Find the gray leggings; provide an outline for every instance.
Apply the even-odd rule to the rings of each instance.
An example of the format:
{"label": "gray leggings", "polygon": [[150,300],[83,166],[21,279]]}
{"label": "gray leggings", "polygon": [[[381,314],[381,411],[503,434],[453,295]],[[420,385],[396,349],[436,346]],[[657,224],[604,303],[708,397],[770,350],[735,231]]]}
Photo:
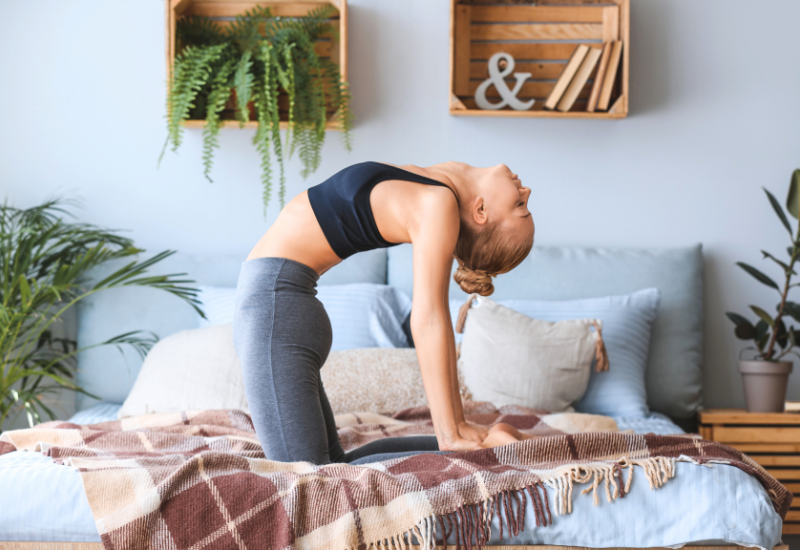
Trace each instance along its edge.
{"label": "gray leggings", "polygon": [[241,363],[246,394],[254,426],[267,458],[283,462],[304,461],[320,464],[335,462],[363,463],[407,455],[416,452],[438,452],[435,436],[396,437],[378,440],[347,453],[343,451],[338,438],[333,413],[321,381],[320,372],[330,350],[332,339],[331,324],[323,305],[316,297],[316,284],[319,276],[313,269],[296,261],[280,258],[259,258],[243,262],[237,289],[233,328],[235,348]]}

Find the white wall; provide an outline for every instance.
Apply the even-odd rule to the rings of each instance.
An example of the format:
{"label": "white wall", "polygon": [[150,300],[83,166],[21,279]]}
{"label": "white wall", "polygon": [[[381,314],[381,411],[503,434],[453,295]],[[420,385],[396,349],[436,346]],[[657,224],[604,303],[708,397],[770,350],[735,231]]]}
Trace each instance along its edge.
{"label": "white wall", "polygon": [[[356,122],[353,154],[344,153],[337,134],[330,134],[320,171],[306,182],[299,178],[297,163],[290,165],[290,196],[351,163],[367,160],[424,165],[454,159],[481,166],[505,162],[534,190],[531,205],[537,225],[538,244],[661,247],[704,243],[706,258],[706,400],[708,406],[735,406],[743,404],[736,362],[740,347],[722,313],[730,308],[742,312],[750,302],[772,306],[775,296],[732,265],[739,259],[761,266],[759,248],[782,252],[786,236],[759,187],[765,185],[783,199],[791,170],[800,165],[800,51],[795,44],[800,2],[769,0],[759,10],[746,0],[633,0],[631,43],[631,116],[621,121],[455,118],[447,113],[449,0],[350,0],[351,76]],[[224,130],[212,185],[202,178],[200,131],[188,131],[179,155],[168,154],[159,170],[155,164],[164,139],[165,54],[163,0],[5,0],[0,3],[0,106],[0,195],[23,207],[55,194],[75,193],[84,198],[83,221],[130,230],[137,243],[151,250],[171,248],[187,253],[246,253],[278,213],[274,207],[262,218],[258,165],[249,130]],[[800,399],[800,374],[793,375],[789,398]]]}

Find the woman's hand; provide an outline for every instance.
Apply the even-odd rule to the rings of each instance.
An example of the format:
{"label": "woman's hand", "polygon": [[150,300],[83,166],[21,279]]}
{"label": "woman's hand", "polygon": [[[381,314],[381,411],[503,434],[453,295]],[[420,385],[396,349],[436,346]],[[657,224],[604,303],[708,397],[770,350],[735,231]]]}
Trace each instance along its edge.
{"label": "woman's hand", "polygon": [[480,448],[490,448],[509,444],[528,439],[532,439],[534,436],[522,432],[505,423],[500,423],[493,426],[489,429],[488,434],[484,440],[480,445]]}
{"label": "woman's hand", "polygon": [[489,429],[479,425],[464,421],[458,423],[457,426],[459,434],[462,438],[478,443],[482,443],[489,433]]}

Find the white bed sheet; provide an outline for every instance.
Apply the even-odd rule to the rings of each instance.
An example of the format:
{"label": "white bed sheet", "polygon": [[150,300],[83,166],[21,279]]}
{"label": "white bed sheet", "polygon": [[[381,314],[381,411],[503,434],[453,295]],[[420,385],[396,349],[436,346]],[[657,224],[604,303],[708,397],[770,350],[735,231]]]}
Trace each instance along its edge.
{"label": "white bed sheet", "polygon": [[[536,528],[531,506],[527,510],[525,530],[516,537],[497,540],[495,544],[541,544],[596,547],[658,547],[691,544],[731,543],[770,549],[780,541],[781,521],[764,490],[756,480],[735,467],[719,465],[710,468],[679,462],[676,476],[660,489],[651,492],[641,471],[636,468],[630,494],[610,504],[603,499],[596,508],[590,496],[575,495],[572,515],[555,517],[553,526]],[[38,453],[13,452],[0,457],[0,541],[48,541],[85,542],[100,541],[78,472],[68,467],[57,465]],[[682,433],[666,416],[655,415],[645,419],[616,419],[620,429],[661,434]],[[74,415],[71,421],[86,424],[114,419],[120,406],[115,404],[101,404]],[[495,539],[498,532],[496,525],[492,532]]]}

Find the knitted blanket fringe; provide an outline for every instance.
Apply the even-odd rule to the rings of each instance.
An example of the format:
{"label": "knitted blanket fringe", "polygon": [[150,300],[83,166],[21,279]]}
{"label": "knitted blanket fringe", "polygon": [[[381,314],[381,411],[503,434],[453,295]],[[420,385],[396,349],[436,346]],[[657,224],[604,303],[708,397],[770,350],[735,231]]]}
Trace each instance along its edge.
{"label": "knitted blanket fringe", "polygon": [[[447,514],[425,516],[407,530],[387,538],[348,548],[345,550],[411,550],[412,539],[421,550],[434,550],[437,545],[447,550],[449,540],[455,531],[456,537],[455,550],[480,550],[490,541],[492,532],[492,521],[497,516],[499,528],[499,539],[503,540],[504,534],[517,536],[524,528],[527,499],[530,497],[537,527],[545,527],[553,523],[551,508],[545,484],[556,491],[555,507],[556,515],[563,515],[572,513],[572,499],[575,484],[591,484],[581,491],[582,496],[592,492],[594,506],[599,505],[601,484],[608,503],[629,493],[633,477],[633,466],[640,466],[651,490],[661,487],[675,476],[676,462],[681,461],[706,466],[683,454],[679,457],[654,457],[639,459],[622,458],[616,462],[586,465],[565,465],[552,470],[535,472],[541,481],[501,492],[476,503],[464,505]],[[627,468],[628,472],[624,479],[623,472]]]}

